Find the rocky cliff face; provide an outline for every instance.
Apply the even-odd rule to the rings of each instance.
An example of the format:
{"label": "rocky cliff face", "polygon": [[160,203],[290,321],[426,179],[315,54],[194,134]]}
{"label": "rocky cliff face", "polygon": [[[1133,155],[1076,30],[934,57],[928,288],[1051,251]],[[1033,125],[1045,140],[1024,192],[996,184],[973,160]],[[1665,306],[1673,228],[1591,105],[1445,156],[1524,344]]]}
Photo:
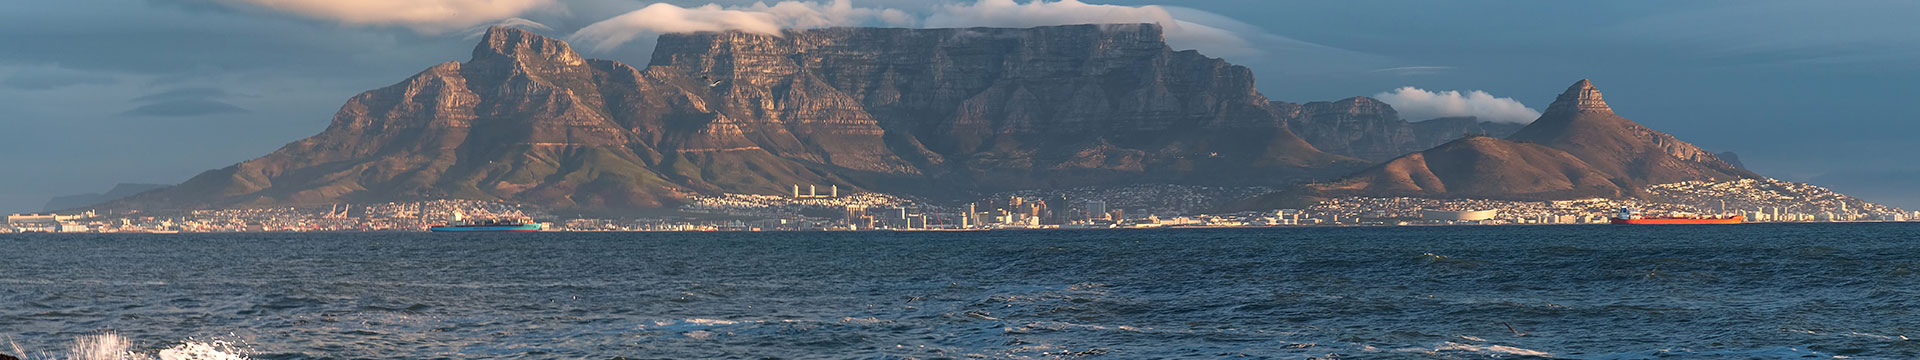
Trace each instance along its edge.
{"label": "rocky cliff face", "polygon": [[646,69],[578,56],[563,42],[516,29],[491,28],[466,62],[444,62],[400,83],[351,98],[325,131],[260,158],[200,175],[179,186],[116,202],[117,207],[188,208],[444,198],[502,199],[565,208],[614,209],[660,207],[689,192],[783,193],[790,184],[815,184],[935,196],[980,191],[1147,182],[1268,185],[1341,172],[1362,165],[1355,159],[1320,152],[1287,128],[1293,105],[1268,101],[1255,90],[1250,70],[1189,51],[1173,51],[1164,44],[1159,27],[1151,25],[1083,25],[1016,29],[891,29],[847,28],[794,31],[775,36],[731,32],[665,35]]}
{"label": "rocky cliff face", "polygon": [[1379,162],[1427,149],[1470,135],[1505,137],[1525,125],[1479,121],[1473,117],[1454,117],[1411,122],[1401,119],[1398,113],[1387,104],[1368,97],[1355,97],[1331,102],[1311,102],[1303,105],[1279,104],[1279,108],[1289,110],[1289,126],[1309,143],[1323,151]]}

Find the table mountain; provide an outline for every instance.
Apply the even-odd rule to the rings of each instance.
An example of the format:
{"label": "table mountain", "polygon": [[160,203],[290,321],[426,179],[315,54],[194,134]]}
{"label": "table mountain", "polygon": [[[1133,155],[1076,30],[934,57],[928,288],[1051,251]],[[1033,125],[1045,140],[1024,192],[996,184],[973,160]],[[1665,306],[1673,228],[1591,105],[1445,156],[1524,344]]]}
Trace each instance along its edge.
{"label": "table mountain", "polygon": [[1540,118],[1506,138],[1476,137],[1461,139],[1430,149],[1393,159],[1333,183],[1314,186],[1313,192],[1328,195],[1403,196],[1537,200],[1637,196],[1648,185],[1697,180],[1720,181],[1759,177],[1690,144],[1616,115],[1588,80],[1581,80],[1562,93]]}
{"label": "table mountain", "polygon": [[178,186],[117,201],[108,207],[174,209],[459,198],[513,201],[560,208],[629,209],[667,206],[690,193],[784,193],[793,184],[839,185],[844,188],[939,196],[1015,189],[1144,183],[1271,185],[1336,174],[1365,166],[1357,159],[1321,152],[1288,129],[1293,104],[1271,102],[1256,91],[1250,70],[1193,52],[1169,49],[1158,25],[1061,25],[1026,29],[905,29],[841,28],[787,31],[778,35],[720,32],[662,35],[648,67],[636,68],[615,61],[583,58],[561,41],[513,28],[491,27],[466,62],[441,63],[400,83],[352,97],[324,131],[262,157],[199,175]]}

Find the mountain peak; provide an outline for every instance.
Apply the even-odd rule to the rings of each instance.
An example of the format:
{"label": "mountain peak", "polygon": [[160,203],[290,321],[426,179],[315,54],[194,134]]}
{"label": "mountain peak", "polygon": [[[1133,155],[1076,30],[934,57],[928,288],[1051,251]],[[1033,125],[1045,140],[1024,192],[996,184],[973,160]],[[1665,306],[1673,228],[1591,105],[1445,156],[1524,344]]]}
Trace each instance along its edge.
{"label": "mountain peak", "polygon": [[519,62],[553,62],[569,65],[579,65],[584,63],[581,57],[571,49],[566,42],[522,29],[502,26],[492,26],[487,31],[480,42],[473,51],[473,60],[477,61],[496,58],[503,58]]}
{"label": "mountain peak", "polygon": [[1654,130],[1615,114],[1590,81],[1584,79],[1575,83],[1562,93],[1540,118],[1507,138],[1516,141],[1541,144],[1568,152],[1613,178],[1629,180],[1637,186],[1696,180],[1718,180],[1759,177],[1753,173],[1739,169],[1716,158],[1710,153],[1668,134]]}
{"label": "mountain peak", "polygon": [[1570,86],[1567,90],[1560,94],[1547,110],[1548,113],[1565,112],[1585,112],[1612,113],[1610,106],[1605,102],[1600,91],[1587,79],[1582,79]]}

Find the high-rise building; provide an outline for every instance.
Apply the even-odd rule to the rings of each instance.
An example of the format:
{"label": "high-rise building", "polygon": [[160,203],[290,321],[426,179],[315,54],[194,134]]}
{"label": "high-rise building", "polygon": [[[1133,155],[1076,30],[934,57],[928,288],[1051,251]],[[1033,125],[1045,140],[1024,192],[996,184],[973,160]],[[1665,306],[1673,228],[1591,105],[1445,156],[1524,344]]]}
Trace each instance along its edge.
{"label": "high-rise building", "polygon": [[[866,220],[870,219],[867,215],[867,209],[865,205],[847,205],[845,208],[847,222],[857,228],[870,228],[870,222]],[[861,225],[868,225],[865,227],[861,227]]]}
{"label": "high-rise building", "polygon": [[1108,211],[1106,202],[1099,200],[1088,200],[1084,202],[1084,210],[1089,214],[1106,214]]}
{"label": "high-rise building", "polygon": [[968,203],[968,211],[962,219],[963,221],[962,228],[971,228],[980,226],[978,219],[979,212],[977,210],[976,203]]}

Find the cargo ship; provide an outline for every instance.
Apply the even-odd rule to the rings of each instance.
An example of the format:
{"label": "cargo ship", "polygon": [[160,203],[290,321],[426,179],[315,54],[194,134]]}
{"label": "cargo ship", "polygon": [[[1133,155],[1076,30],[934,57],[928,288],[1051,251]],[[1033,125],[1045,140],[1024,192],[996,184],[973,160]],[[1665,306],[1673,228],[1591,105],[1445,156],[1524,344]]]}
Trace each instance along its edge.
{"label": "cargo ship", "polygon": [[537,223],[532,223],[519,219],[507,220],[484,219],[470,220],[464,219],[461,214],[455,213],[452,220],[445,225],[429,227],[429,231],[434,232],[538,232],[544,230],[544,225]]}
{"label": "cargo ship", "polygon": [[1637,209],[1623,208],[1617,216],[1611,219],[1611,224],[1740,224],[1744,222],[1744,216],[1737,215],[1726,217],[1671,216],[1661,216],[1653,217],[1643,216]]}

